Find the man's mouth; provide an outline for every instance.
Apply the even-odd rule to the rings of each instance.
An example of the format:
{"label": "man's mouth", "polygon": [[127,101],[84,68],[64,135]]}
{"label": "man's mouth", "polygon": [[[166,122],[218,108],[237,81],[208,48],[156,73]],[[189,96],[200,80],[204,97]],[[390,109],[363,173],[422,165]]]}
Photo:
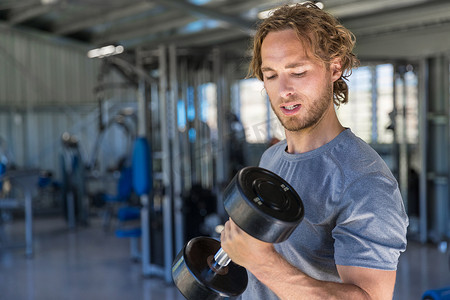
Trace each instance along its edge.
{"label": "man's mouth", "polygon": [[284,106],[283,108],[287,110],[291,110],[289,111],[293,110],[299,106],[299,104],[295,104],[297,105]]}
{"label": "man's mouth", "polygon": [[286,115],[292,115],[296,113],[300,110],[301,106],[301,104],[291,104],[293,105],[289,105],[281,106],[281,108],[282,112]]}

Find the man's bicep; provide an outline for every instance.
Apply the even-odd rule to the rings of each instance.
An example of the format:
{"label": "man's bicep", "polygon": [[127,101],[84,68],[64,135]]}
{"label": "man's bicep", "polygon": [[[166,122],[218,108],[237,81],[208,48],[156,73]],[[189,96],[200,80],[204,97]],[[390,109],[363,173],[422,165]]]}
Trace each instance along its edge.
{"label": "man's bicep", "polygon": [[382,300],[387,299],[392,300],[396,277],[396,271],[392,271],[350,266],[337,265],[337,269],[340,277],[343,283],[353,284],[364,290],[370,297],[372,299]]}

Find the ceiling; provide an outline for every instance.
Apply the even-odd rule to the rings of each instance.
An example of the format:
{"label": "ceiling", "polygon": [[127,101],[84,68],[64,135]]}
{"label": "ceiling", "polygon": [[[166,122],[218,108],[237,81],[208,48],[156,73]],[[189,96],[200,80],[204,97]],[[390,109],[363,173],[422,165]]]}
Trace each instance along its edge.
{"label": "ceiling", "polygon": [[[57,41],[73,40],[88,47],[99,47],[111,44],[124,46],[126,52],[137,48],[144,49],[152,49],[163,43],[168,44],[175,44],[181,47],[206,47],[248,40],[258,19],[258,13],[280,5],[302,1],[250,0],[40,0],[0,0],[0,21],[3,25],[21,29],[43,32],[49,35],[52,40]],[[329,11],[337,17],[359,37],[370,37],[385,33],[400,32],[411,29],[450,24],[450,1],[444,0],[322,0],[325,10]]]}

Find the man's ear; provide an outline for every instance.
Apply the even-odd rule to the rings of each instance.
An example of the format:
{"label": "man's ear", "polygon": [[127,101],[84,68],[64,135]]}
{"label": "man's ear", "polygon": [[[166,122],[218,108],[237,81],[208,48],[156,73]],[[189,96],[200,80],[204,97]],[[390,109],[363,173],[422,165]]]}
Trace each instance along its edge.
{"label": "man's ear", "polygon": [[341,59],[339,58],[335,58],[331,61],[330,66],[330,70],[332,78],[333,83],[334,82],[340,78],[342,74],[342,70]]}

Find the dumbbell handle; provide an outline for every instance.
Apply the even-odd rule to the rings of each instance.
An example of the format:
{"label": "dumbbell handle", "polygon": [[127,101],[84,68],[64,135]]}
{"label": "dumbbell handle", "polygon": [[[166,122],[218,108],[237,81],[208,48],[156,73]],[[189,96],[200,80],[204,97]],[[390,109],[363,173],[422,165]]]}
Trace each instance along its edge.
{"label": "dumbbell handle", "polygon": [[225,267],[229,264],[231,260],[226,252],[221,248],[216,252],[216,253],[214,256],[214,261],[219,265],[222,267]]}

